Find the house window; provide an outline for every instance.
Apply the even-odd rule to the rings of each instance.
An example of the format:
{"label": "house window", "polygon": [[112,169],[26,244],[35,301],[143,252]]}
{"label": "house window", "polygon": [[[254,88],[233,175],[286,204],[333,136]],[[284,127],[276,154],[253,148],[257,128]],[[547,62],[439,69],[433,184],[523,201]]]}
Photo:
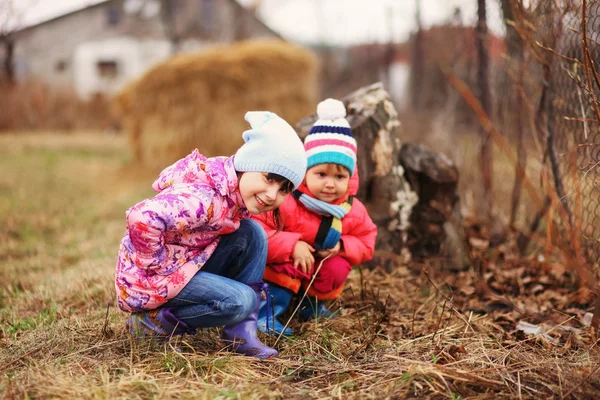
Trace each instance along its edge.
{"label": "house window", "polygon": [[118,63],[114,60],[101,60],[96,63],[96,67],[97,73],[100,78],[107,79],[113,79],[117,77],[118,73]]}
{"label": "house window", "polygon": [[[151,1],[147,0],[144,4],[141,13],[144,18],[149,19],[155,17],[160,13],[161,9],[161,3],[155,0]],[[168,13],[168,9],[173,8],[174,6],[171,0],[164,2],[164,6],[167,7],[166,13]]]}
{"label": "house window", "polygon": [[125,12],[129,14],[135,14],[139,12],[142,8],[144,5],[144,1],[142,0],[125,0],[124,6],[123,7]]}
{"label": "house window", "polygon": [[106,16],[108,25],[116,25],[118,24],[120,19],[120,15],[119,10],[115,7],[109,7],[106,11]]}
{"label": "house window", "polygon": [[64,60],[59,60],[55,63],[54,68],[57,73],[62,73],[66,71],[68,65],[66,61]]}

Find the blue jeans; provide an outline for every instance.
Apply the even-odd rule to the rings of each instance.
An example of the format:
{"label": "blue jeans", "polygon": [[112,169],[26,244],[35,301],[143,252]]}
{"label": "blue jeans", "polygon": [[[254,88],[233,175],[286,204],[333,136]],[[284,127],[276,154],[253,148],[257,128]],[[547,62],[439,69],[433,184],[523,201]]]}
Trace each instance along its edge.
{"label": "blue jeans", "polygon": [[244,320],[255,308],[259,300],[255,291],[246,284],[262,281],[267,255],[267,237],[265,231],[256,221],[246,219],[241,221],[240,228],[231,234],[223,235],[215,251],[209,259],[177,296],[166,303],[163,307],[171,308],[173,315],[187,324],[190,328],[204,328],[228,325]]}

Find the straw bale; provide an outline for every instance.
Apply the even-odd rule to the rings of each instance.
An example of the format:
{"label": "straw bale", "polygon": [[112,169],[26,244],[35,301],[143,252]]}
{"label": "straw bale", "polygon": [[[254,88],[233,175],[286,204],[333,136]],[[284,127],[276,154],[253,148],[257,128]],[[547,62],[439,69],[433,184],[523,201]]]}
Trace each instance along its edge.
{"label": "straw bale", "polygon": [[242,144],[241,133],[249,127],[243,116],[248,110],[268,110],[276,113],[285,119],[293,126],[304,116],[314,111],[317,99],[317,58],[308,50],[281,40],[262,39],[241,42],[226,46],[217,46],[195,53],[177,55],[156,66],[136,80],[131,82],[116,96],[114,104],[123,126],[129,136],[134,159],[148,168],[159,168],[187,154],[196,147],[206,156],[231,155]]}

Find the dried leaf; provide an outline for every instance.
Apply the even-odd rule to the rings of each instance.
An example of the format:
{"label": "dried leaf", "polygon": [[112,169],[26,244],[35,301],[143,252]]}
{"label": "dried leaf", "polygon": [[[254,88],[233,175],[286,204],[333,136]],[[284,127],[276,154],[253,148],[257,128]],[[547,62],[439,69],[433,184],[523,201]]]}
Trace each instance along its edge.
{"label": "dried leaf", "polygon": [[469,237],[469,244],[475,249],[482,251],[487,250],[489,247],[489,241],[487,240],[474,237]]}

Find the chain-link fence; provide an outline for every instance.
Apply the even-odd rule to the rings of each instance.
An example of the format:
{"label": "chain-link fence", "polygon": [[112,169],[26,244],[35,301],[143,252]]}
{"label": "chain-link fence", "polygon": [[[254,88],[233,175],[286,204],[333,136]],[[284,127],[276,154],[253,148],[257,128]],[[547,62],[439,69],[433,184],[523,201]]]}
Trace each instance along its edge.
{"label": "chain-link fence", "polygon": [[[565,1],[559,2],[538,1],[526,3],[515,0],[501,0],[500,4],[508,21],[505,38],[506,54],[502,68],[498,68],[493,85],[495,105],[494,122],[501,127],[503,135],[516,151],[515,164],[521,165],[529,174],[523,178],[516,174],[510,204],[511,227],[517,218],[519,205],[537,196],[537,216],[522,219],[533,230],[537,229],[540,219],[546,218],[546,226],[553,244],[559,244],[570,259],[580,264],[597,265],[600,254],[600,188],[598,184],[600,145],[598,92],[600,88],[600,77],[597,66],[600,61],[600,1],[584,2]],[[518,192],[528,178],[538,192],[522,198]]]}
{"label": "chain-link fence", "polygon": [[565,228],[567,233],[572,239],[575,251],[579,251],[579,243],[584,256],[591,265],[596,265],[600,254],[600,121],[600,107],[597,101],[600,88],[600,2],[594,1],[583,6],[560,10],[561,20],[557,21],[558,36],[555,50],[557,54],[551,66],[548,92],[549,96],[546,106],[548,136],[547,141],[548,160],[551,164],[557,196],[564,210]]}
{"label": "chain-link fence", "polygon": [[[600,255],[600,110],[600,0],[565,0],[557,1],[487,0],[488,18],[504,18],[504,32],[491,32],[485,40],[489,57],[489,86],[485,87],[478,77],[478,57],[472,58],[480,30],[475,27],[462,29],[459,40],[449,35],[453,27],[444,28],[445,43],[426,41],[423,45],[427,54],[441,55],[433,47],[453,49],[456,56],[433,61],[465,83],[474,98],[481,99],[485,89],[491,94],[491,107],[487,110],[494,127],[494,150],[490,156],[493,167],[492,194],[495,217],[506,231],[517,232],[527,237],[521,250],[533,243],[546,248],[558,245],[572,262],[597,268]],[[480,128],[481,119],[471,126],[471,135],[465,135],[464,124],[457,129],[456,120],[470,121],[459,116],[468,113],[474,116],[473,107],[464,102],[465,96],[451,90],[425,90],[428,86],[421,86],[420,99],[434,98],[438,103],[436,120],[444,116],[443,131],[452,135],[451,146],[443,149],[441,140],[436,142],[439,151],[446,151],[458,161],[462,180],[468,181],[462,192],[463,201],[477,206],[486,196],[477,197],[476,192],[482,190],[481,138],[487,135]],[[420,77],[423,82],[433,81],[434,74]],[[420,109],[432,109],[432,101]],[[426,69],[414,73],[428,74]]]}

